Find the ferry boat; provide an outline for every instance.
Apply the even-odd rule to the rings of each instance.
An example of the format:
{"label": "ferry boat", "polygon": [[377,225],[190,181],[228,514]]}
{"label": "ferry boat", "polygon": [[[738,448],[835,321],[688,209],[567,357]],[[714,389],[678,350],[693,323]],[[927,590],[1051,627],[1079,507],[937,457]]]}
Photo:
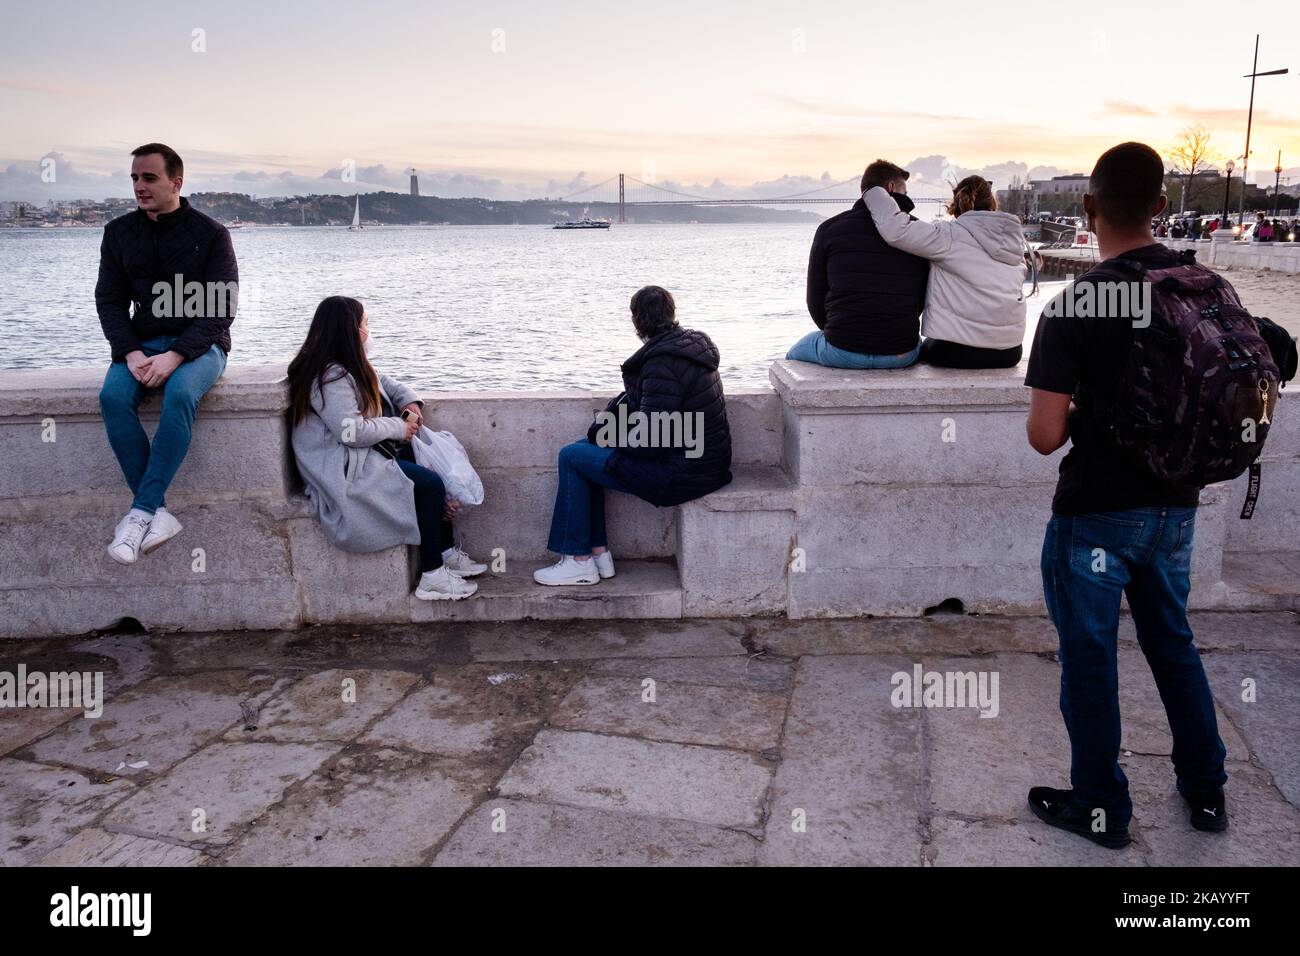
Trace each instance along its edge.
{"label": "ferry boat", "polygon": [[585,217],[580,220],[557,223],[552,227],[555,229],[609,229],[612,222],[608,219],[595,220]]}

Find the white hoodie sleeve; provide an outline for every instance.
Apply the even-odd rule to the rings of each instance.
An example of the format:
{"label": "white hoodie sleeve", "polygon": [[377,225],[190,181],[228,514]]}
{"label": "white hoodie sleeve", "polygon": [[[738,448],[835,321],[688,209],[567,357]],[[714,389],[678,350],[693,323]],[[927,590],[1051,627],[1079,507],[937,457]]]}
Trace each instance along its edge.
{"label": "white hoodie sleeve", "polygon": [[950,250],[952,243],[951,224],[935,222],[928,223],[913,219],[899,208],[896,202],[884,188],[877,186],[869,189],[863,194],[864,201],[881,236],[887,244],[909,253],[934,260],[942,259]]}

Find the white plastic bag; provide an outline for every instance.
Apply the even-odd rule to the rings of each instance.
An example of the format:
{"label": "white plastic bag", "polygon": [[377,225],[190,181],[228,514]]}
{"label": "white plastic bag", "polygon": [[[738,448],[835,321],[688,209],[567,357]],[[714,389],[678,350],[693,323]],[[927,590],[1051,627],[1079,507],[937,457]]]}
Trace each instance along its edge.
{"label": "white plastic bag", "polygon": [[422,426],[411,441],[416,463],[433,471],[443,480],[447,494],[464,506],[477,506],[483,504],[484,492],[482,482],[472,466],[464,448],[451,432],[444,431],[434,432]]}

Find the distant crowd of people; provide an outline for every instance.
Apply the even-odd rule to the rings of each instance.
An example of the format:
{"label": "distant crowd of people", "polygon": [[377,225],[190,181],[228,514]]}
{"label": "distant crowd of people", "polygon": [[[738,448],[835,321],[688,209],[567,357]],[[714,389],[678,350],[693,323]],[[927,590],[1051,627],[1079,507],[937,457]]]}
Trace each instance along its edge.
{"label": "distant crowd of people", "polygon": [[[1160,219],[1153,224],[1154,234],[1157,238],[1184,239],[1198,240],[1211,238],[1216,231],[1223,227],[1222,217],[1210,217],[1185,217]],[[1295,242],[1300,220],[1270,219],[1261,211],[1253,221],[1247,222],[1245,239],[1255,242]]]}

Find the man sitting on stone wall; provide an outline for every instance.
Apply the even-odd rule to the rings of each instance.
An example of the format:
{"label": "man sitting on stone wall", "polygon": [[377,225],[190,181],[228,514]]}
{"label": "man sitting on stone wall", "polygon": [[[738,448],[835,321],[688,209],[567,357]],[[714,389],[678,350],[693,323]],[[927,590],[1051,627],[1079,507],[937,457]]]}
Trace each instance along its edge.
{"label": "man sitting on stone wall", "polygon": [[[880,235],[862,198],[848,210],[823,222],[816,230],[811,249],[807,277],[807,306],[817,329],[801,339],[789,350],[786,358],[838,368],[863,369],[903,368],[915,363],[920,353],[920,315],[924,308],[929,268],[929,261],[888,245]],[[868,165],[861,181],[861,192],[876,186],[883,187],[905,213],[915,208],[906,194],[907,171],[882,159]]]}
{"label": "man sitting on stone wall", "polygon": [[[183,526],[164,507],[166,491],[187,453],[198,402],[224,371],[231,346],[229,330],[236,310],[238,270],[230,235],[223,225],[192,208],[180,194],[184,173],[182,159],[166,145],[151,142],[134,150],[131,174],[138,210],[108,222],[104,231],[95,296],[98,315],[113,356],[99,398],[108,439],[134,497],[130,511],[118,523],[107,554],[118,563],[131,564],[178,534]],[[151,442],[140,422],[139,407],[146,393],[162,390],[160,421]]]}

